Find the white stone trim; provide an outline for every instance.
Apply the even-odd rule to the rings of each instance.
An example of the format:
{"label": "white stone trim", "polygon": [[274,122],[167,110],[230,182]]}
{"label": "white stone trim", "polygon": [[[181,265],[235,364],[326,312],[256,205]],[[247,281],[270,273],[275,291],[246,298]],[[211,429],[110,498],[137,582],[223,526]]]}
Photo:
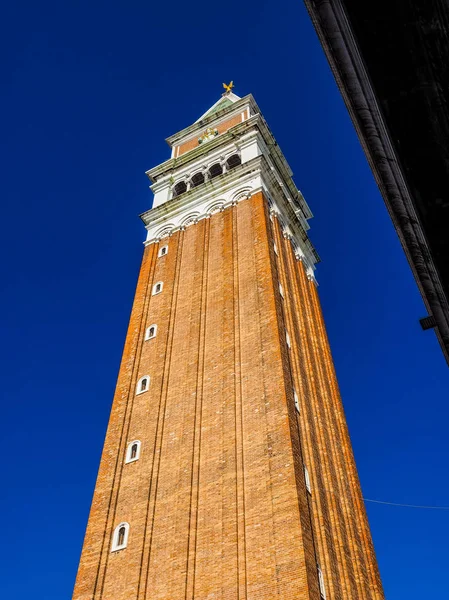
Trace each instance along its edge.
{"label": "white stone trim", "polygon": [[195,212],[190,214],[182,220],[181,225],[181,229],[184,229],[188,226],[197,223],[201,216],[200,212]]}
{"label": "white stone trim", "polygon": [[168,245],[166,244],[162,246],[161,246],[158,251],[158,258],[160,258],[167,255],[168,253]]}
{"label": "white stone trim", "polygon": [[[247,120],[234,126],[210,142],[206,153],[203,147],[199,146],[177,158],[177,160],[170,159],[146,172],[147,175],[154,185],[163,185],[167,177],[172,178],[176,170],[177,173],[212,150],[217,150],[233,143],[239,147],[244,147],[247,139],[254,136],[257,138],[258,154],[264,154],[276,170],[280,184],[285,190],[288,201],[294,205],[301,215],[306,220],[313,216],[303,196],[297,189],[292,179],[292,173],[290,168],[261,114],[252,96],[248,95],[236,104],[250,108],[252,116]],[[167,139],[170,145],[198,130],[200,125],[196,124]],[[155,198],[154,207],[162,202]],[[227,113],[234,111],[236,115],[238,110],[234,110]],[[242,157],[242,163],[246,158]]]}
{"label": "white stone trim", "polygon": [[299,399],[295,388],[294,387],[293,391],[295,408],[298,413],[300,413],[300,408]]}
{"label": "white stone trim", "polygon": [[[139,440],[135,440],[131,442],[130,442],[127,447],[125,459],[125,464],[127,464],[135,461],[139,459],[140,458],[141,446],[141,441]],[[136,455],[135,457],[132,457],[132,450],[135,445],[137,446]]]}
{"label": "white stone trim", "polygon": [[[197,157],[181,165],[174,170],[158,176],[156,181],[150,187],[154,194],[153,208],[157,207],[171,199],[177,199],[172,196],[173,189],[176,184],[182,181],[189,183],[192,176],[196,173],[203,171],[206,175],[213,164],[220,163],[226,172],[226,160],[235,153],[240,156],[242,163],[247,162],[241,149],[247,144],[257,145],[256,141],[257,131],[250,131],[237,141],[233,138],[218,147],[205,148]],[[188,192],[184,192],[178,196],[183,196]],[[228,172],[232,172],[236,167]]]}
{"label": "white stone trim", "polygon": [[166,236],[181,228],[186,226],[186,222],[193,217],[197,220],[208,215],[213,206],[219,202],[225,207],[229,206],[243,199],[262,189],[260,175],[250,170],[242,175],[241,165],[215,178],[209,182],[191,190],[185,194],[170,201],[171,209],[167,214],[168,205],[157,207],[142,215],[148,231],[146,244],[161,240],[162,235]]}
{"label": "white stone trim", "polygon": [[157,236],[158,240],[160,240],[171,235],[174,225],[172,224],[166,224],[157,232]]}
{"label": "white stone trim", "polygon": [[241,99],[241,98],[232,92],[229,93],[221,96],[218,101],[214,103],[211,107],[196,120],[195,123],[198,123],[206,117],[210,111],[211,111],[222,102],[224,98],[228,99],[233,103]]}
{"label": "white stone trim", "polygon": [[[148,391],[150,386],[150,376],[148,375],[143,375],[138,381],[136,387],[136,395],[139,395]],[[145,379],[147,380],[147,383],[144,389],[142,389],[142,384]]]}
{"label": "white stone trim", "polygon": [[[145,337],[145,341],[150,340],[155,338],[157,334],[157,328],[158,330],[157,324],[152,324],[146,328]],[[150,335],[150,332],[152,328],[154,328],[154,332],[153,335]]]}
{"label": "white stone trim", "polygon": [[320,593],[322,600],[326,600],[326,594],[324,581],[324,577],[321,569],[319,565],[317,565],[317,569],[319,585]]}
{"label": "white stone trim", "polygon": [[[241,151],[235,147],[222,154],[215,153],[212,159],[208,159],[205,163],[201,164],[197,160],[194,167],[191,164],[189,172],[183,174],[179,173],[176,179],[171,178],[168,183],[169,187],[169,192],[166,191],[166,184],[163,188],[164,196],[160,200],[159,195],[159,190],[157,185],[152,186],[155,196],[154,207],[158,206],[170,199],[174,199],[203,184],[212,181],[216,177],[221,175],[236,168],[241,165],[236,165],[230,168],[227,161],[234,156],[238,156],[242,165],[243,160]],[[182,182],[186,183],[187,190],[176,196],[173,195],[175,187]],[[210,170],[214,165],[218,165],[222,168],[222,173],[213,177],[210,174]],[[192,186],[192,178],[199,174],[203,175],[204,181],[196,186]]]}
{"label": "white stone trim", "polygon": [[310,476],[307,468],[304,464],[304,469],[305,485],[307,490],[311,495],[311,485]]}
{"label": "white stone trim", "polygon": [[224,98],[222,97],[201,116],[196,122],[173,135],[169,136],[166,140],[170,147],[182,145],[199,134],[208,127],[215,128],[221,123],[228,120],[233,117],[245,112],[245,110],[250,106],[254,115],[261,113],[254,99],[251,94],[244,97],[240,98],[234,94],[230,94],[226,96],[232,101],[232,104],[211,114],[211,110]]}
{"label": "white stone trim", "polygon": [[[218,113],[210,117],[207,117],[205,122],[201,124],[199,120],[194,123],[195,127],[187,128],[185,135],[173,141],[172,148],[175,148],[175,158],[188,154],[200,146],[202,147],[208,144],[213,140],[221,136],[226,134],[227,131],[219,132],[209,139],[187,150],[184,150],[180,155],[180,147],[196,139],[198,140],[209,130],[216,131],[219,125],[232,119],[240,114],[244,115],[244,110],[240,107],[227,107],[229,110],[218,116]],[[232,125],[229,129],[232,129],[236,125]],[[248,119],[244,118],[241,122],[243,122]],[[170,143],[170,137],[166,140]]]}
{"label": "white stone trim", "polygon": [[164,285],[162,281],[157,281],[153,286],[152,291],[152,296],[160,294],[163,290],[163,285]]}
{"label": "white stone trim", "polygon": [[207,215],[211,215],[217,212],[221,212],[224,208],[225,201],[220,201],[213,204],[209,207],[207,211]]}
{"label": "white stone trim", "polygon": [[[128,522],[122,522],[115,528],[113,533],[111,547],[111,552],[119,551],[126,548],[128,542],[129,532],[130,527]],[[119,545],[118,541],[119,539],[119,534],[122,527],[125,528],[124,538],[123,543]]]}
{"label": "white stone trim", "polygon": [[[285,238],[290,240],[296,258],[305,262],[308,277],[314,280],[314,265],[317,259],[312,246],[305,233],[308,227],[304,217],[300,217],[300,210],[296,208],[293,201],[287,198],[285,186],[281,187],[279,180],[265,155],[259,155],[254,158],[217,177],[210,181],[200,185],[160,206],[157,206],[141,215],[147,229],[146,244],[151,244],[211,214],[211,210],[218,202],[222,204],[223,209],[247,198],[259,191],[263,191],[269,205],[270,217],[278,219]],[[234,153],[235,149],[231,147],[227,153],[222,147],[222,160],[229,154]],[[253,143],[257,142],[257,138],[253,135]],[[216,154],[210,162],[216,162]],[[211,164],[203,159],[203,164]]]}

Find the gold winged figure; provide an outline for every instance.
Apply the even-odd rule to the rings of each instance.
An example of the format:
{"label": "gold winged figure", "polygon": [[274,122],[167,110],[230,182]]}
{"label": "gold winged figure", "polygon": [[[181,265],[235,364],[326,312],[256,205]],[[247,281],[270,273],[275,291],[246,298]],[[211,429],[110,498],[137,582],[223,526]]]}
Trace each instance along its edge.
{"label": "gold winged figure", "polygon": [[227,91],[224,93],[230,93],[234,87],[233,81],[232,80],[229,84],[223,83],[223,88]]}

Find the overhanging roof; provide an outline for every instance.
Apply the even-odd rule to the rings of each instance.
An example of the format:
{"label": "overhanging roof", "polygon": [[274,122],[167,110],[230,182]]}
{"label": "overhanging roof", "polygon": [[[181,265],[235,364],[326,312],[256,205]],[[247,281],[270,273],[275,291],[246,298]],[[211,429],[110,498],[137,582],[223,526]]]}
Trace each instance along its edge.
{"label": "overhanging roof", "polygon": [[446,359],[449,364],[449,103],[448,99],[449,79],[447,60],[449,53],[449,7],[443,0],[304,0],[345,102],[419,287]]}

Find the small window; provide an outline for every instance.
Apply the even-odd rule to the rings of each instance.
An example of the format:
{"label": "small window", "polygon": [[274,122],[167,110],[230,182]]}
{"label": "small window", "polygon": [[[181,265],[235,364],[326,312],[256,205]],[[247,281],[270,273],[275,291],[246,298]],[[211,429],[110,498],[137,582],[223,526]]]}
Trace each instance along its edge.
{"label": "small window", "polygon": [[154,284],[153,287],[152,295],[156,295],[162,292],[163,286],[163,282],[158,282]]}
{"label": "small window", "polygon": [[284,300],[284,293],[283,288],[281,284],[279,284],[280,297],[281,296]]}
{"label": "small window", "polygon": [[205,179],[205,178],[204,174],[200,172],[193,175],[191,179],[191,188],[197,187],[198,186],[204,183]]}
{"label": "small window", "polygon": [[227,162],[226,162],[228,170],[233,168],[241,164],[241,159],[239,155],[237,154],[235,154],[233,155],[227,159]]}
{"label": "small window", "polygon": [[291,348],[291,342],[290,337],[288,332],[286,330],[286,341],[288,348]]}
{"label": "small window", "polygon": [[300,413],[300,409],[299,400],[296,390],[294,388],[293,392],[294,396],[294,400],[295,408],[298,413]]}
{"label": "small window", "polygon": [[309,493],[311,493],[311,486],[309,473],[306,467],[304,465],[304,470],[305,482],[306,488]]}
{"label": "small window", "polygon": [[118,532],[117,545],[119,546],[123,546],[125,541],[126,530],[124,526],[121,526]]}
{"label": "small window", "polygon": [[319,565],[317,566],[319,585],[320,593],[322,600],[326,600],[326,594],[325,590],[324,579],[320,566]]}
{"label": "small window", "polygon": [[135,461],[139,459],[140,455],[141,442],[138,440],[136,440],[128,444],[126,454],[125,463],[129,463]]}
{"label": "small window", "polygon": [[[273,246],[274,252],[277,257],[278,255],[278,249],[276,244],[274,242]],[[273,215],[270,215],[270,219],[272,216]]]}
{"label": "small window", "polygon": [[187,185],[185,181],[179,181],[173,188],[173,197],[176,197],[186,192],[187,190]]}
{"label": "small window", "polygon": [[145,336],[145,340],[149,340],[155,338],[157,333],[157,324],[156,326],[155,324],[148,327],[147,327]]}
{"label": "small window", "polygon": [[209,170],[209,178],[211,179],[220,175],[223,173],[223,169],[221,165],[222,164],[217,163],[213,165],[212,165]]}
{"label": "small window", "polygon": [[162,257],[166,255],[168,252],[168,245],[165,245],[160,248],[158,253],[158,257]]}
{"label": "small window", "polygon": [[112,545],[111,550],[112,552],[124,549],[127,545],[129,533],[129,523],[120,523],[115,529],[113,534]]}
{"label": "small window", "polygon": [[136,394],[140,394],[145,392],[149,389],[150,381],[150,377],[146,375],[145,375],[138,381],[136,390]]}

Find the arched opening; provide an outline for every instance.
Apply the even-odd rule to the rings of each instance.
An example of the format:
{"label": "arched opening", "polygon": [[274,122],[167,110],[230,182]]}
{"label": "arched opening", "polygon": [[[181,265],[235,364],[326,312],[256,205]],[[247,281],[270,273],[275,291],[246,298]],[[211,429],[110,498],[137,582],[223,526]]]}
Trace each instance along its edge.
{"label": "arched opening", "polygon": [[187,190],[187,186],[186,182],[182,181],[179,181],[173,188],[173,197],[176,197],[186,192]]}
{"label": "arched opening", "polygon": [[141,378],[140,378],[137,384],[136,390],[136,394],[140,394],[148,390],[149,389],[150,381],[150,377],[147,375]]}
{"label": "arched opening", "polygon": [[155,337],[157,332],[157,325],[154,324],[147,327],[145,337],[146,341]]}
{"label": "arched opening", "polygon": [[226,162],[227,166],[228,171],[229,170],[241,164],[241,159],[239,155],[238,154],[234,154],[228,158]]}
{"label": "arched opening", "polygon": [[139,440],[135,440],[131,442],[130,442],[127,447],[125,459],[125,463],[133,462],[134,461],[138,460],[140,456],[141,443]]}
{"label": "arched opening", "polygon": [[129,533],[129,523],[120,523],[115,529],[113,534],[112,541],[111,551],[115,551],[124,549],[127,545]]}
{"label": "arched opening", "polygon": [[216,163],[210,167],[208,174],[209,174],[209,178],[212,179],[222,174],[223,173],[223,169],[221,164],[220,163]]}
{"label": "arched opening", "polygon": [[194,174],[191,179],[191,188],[197,187],[198,186],[204,183],[205,179],[205,177],[203,173],[199,172],[199,173]]}
{"label": "arched opening", "polygon": [[152,294],[155,295],[161,293],[163,288],[163,282],[158,282],[154,284]]}

